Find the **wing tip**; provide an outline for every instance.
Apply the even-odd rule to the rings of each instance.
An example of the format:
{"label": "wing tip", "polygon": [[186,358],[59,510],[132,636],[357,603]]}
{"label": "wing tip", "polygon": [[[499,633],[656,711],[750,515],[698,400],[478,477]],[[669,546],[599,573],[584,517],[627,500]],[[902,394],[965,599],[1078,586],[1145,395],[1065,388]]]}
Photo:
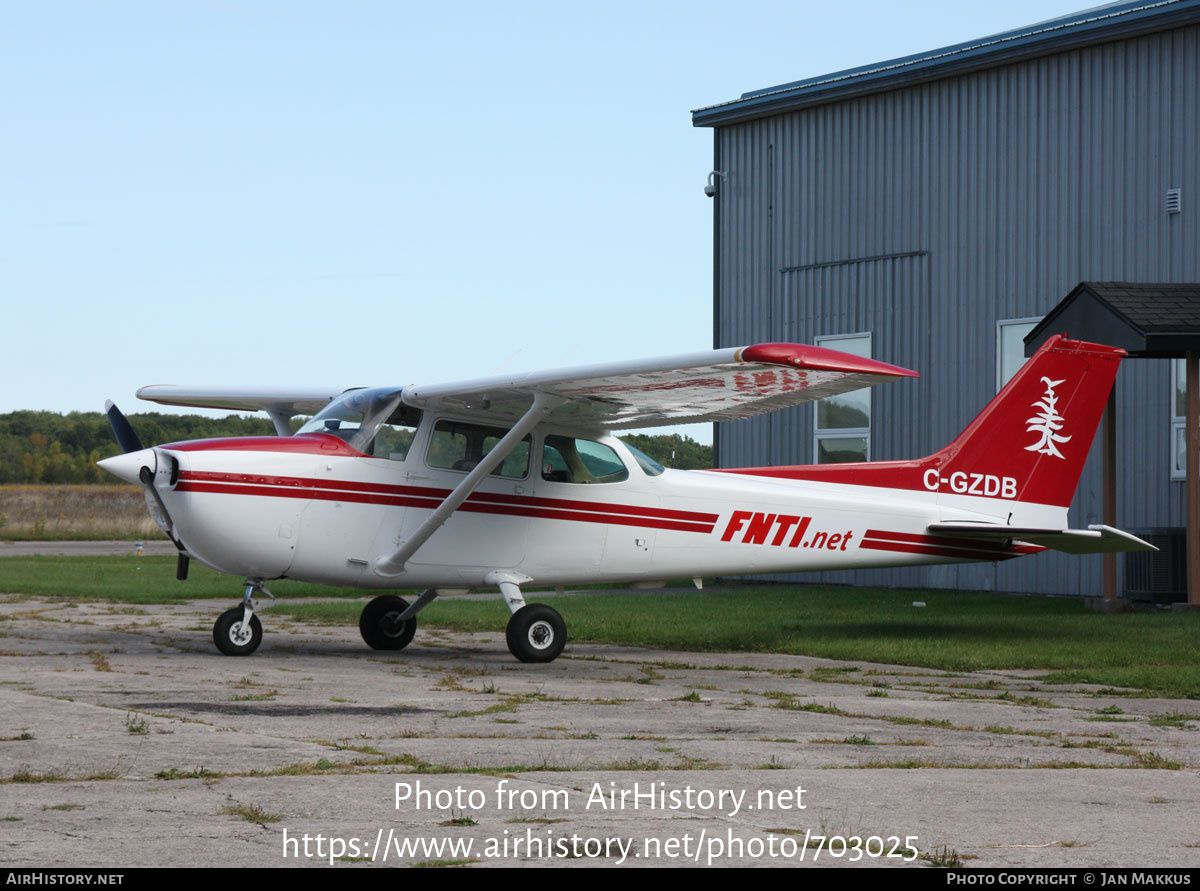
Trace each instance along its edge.
{"label": "wing tip", "polygon": [[738,362],[767,364],[818,370],[877,375],[897,378],[906,377],[916,378],[920,376],[917,371],[872,359],[861,357],[824,347],[781,342],[755,344],[741,348],[734,354]]}

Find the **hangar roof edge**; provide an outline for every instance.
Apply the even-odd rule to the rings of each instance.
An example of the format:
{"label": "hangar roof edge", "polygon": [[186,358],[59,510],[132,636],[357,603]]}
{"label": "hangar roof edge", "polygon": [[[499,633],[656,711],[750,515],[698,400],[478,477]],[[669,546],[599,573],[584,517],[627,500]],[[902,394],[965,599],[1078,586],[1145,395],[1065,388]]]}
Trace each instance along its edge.
{"label": "hangar roof edge", "polygon": [[738,99],[691,111],[694,127],[723,126],[830,102],[933,80],[1098,43],[1200,22],[1200,0],[1135,0],[1090,8],[1051,20],[925,52],[743,93]]}

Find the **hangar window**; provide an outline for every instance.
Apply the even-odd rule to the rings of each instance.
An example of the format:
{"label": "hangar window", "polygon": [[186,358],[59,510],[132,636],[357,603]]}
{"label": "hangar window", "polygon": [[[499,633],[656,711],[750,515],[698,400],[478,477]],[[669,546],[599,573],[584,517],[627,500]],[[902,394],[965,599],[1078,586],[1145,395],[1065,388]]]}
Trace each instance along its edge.
{"label": "hangar window", "polygon": [[1171,479],[1182,480],[1186,478],[1186,364],[1184,359],[1174,359],[1172,363],[1173,372],[1172,423],[1171,439],[1172,445],[1172,458]]}
{"label": "hangar window", "polygon": [[[815,461],[819,464],[867,461],[870,456],[870,434],[871,396],[869,387],[818,400],[815,405],[814,446]],[[815,339],[816,345],[871,359],[871,333],[857,334],[819,337]]]}
{"label": "hangar window", "polygon": [[1002,320],[997,323],[997,391],[1003,388],[1027,360],[1024,353],[1024,337],[1041,321],[1041,317],[1028,317],[1016,319]]}

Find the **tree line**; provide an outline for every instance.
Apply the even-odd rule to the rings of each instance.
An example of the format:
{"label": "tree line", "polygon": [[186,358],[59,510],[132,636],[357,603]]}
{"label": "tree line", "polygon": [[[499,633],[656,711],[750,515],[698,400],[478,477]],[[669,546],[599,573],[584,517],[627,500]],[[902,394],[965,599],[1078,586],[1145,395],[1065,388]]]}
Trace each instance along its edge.
{"label": "tree line", "polygon": [[[28,484],[121,483],[118,479],[100,469],[96,462],[120,452],[105,414],[98,412],[72,412],[67,414],[25,410],[0,415],[0,484]],[[130,415],[127,419],[146,445],[204,438],[274,434],[273,424],[265,418],[230,415],[220,418],[197,415],[173,415],[152,412]],[[621,437],[665,466],[686,469],[712,467],[712,447],[680,435],[627,434]]]}
{"label": "tree line", "polygon": [[698,442],[690,437],[678,434],[661,434],[657,435],[643,434],[621,434],[619,438],[648,455],[666,467],[681,469],[709,469],[713,467],[713,447]]}
{"label": "tree line", "polygon": [[[120,452],[106,415],[99,412],[73,412],[66,414],[42,411],[17,411],[0,415],[0,484],[31,483],[122,483],[119,479],[97,467],[97,462]],[[127,416],[131,425],[143,443],[152,444],[212,437],[273,434],[273,426],[268,419],[232,415],[216,418],[193,415],[170,415],[153,412]]]}

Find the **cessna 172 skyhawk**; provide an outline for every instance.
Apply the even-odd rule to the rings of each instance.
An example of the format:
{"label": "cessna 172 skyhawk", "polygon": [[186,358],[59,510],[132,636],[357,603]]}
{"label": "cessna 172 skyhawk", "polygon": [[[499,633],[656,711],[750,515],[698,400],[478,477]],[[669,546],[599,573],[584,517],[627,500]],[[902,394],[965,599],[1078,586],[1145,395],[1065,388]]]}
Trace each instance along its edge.
{"label": "cessna 172 skyhawk", "polygon": [[[106,470],[144,487],[150,512],[180,551],[178,577],[185,578],[189,559],[246,579],[242,602],[215,621],[214,641],[225,655],[250,655],[263,637],[254,602],[268,580],[284,578],[376,589],[425,588],[413,604],[388,593],[368,602],[359,618],[362,636],[372,648],[398,650],[413,640],[416,613],[442,592],[479,587],[497,588],[509,607],[507,646],[523,662],[550,662],[562,651],[567,631],[560,614],[545,604],[525,604],[521,586],[546,586],[758,573],[1003,560],[1051,548],[1076,553],[1147,549],[1152,546],[1109,526],[1067,529],[1067,511],[1124,350],[1055,337],[1045,344],[952,444],[918,460],[705,471],[668,470],[614,436],[612,430],[747,417],[917,374],[885,363],[812,346],[773,343],[646,361],[624,362],[454,384],[342,390],[149,386],[138,397],[167,404],[268,412],[279,435],[191,441],[144,448],[122,414],[109,402],[109,416],[125,454],[101,461]],[[293,416],[313,415],[292,435]]]}

